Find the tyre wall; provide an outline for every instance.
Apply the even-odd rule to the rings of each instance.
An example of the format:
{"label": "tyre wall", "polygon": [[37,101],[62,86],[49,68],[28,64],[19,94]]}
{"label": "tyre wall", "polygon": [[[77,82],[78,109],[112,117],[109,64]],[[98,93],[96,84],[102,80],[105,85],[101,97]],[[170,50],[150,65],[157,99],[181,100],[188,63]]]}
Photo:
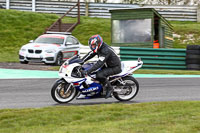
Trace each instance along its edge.
{"label": "tyre wall", "polygon": [[188,70],[200,70],[200,45],[187,45],[186,54],[186,65]]}
{"label": "tyre wall", "polygon": [[186,64],[185,60],[186,54],[186,49],[172,49],[160,48],[156,49],[150,48],[144,48],[126,47],[120,47],[120,57],[122,61],[131,60],[137,60],[138,57],[140,57],[144,63],[142,67],[144,69],[163,69],[180,70],[186,70]]}

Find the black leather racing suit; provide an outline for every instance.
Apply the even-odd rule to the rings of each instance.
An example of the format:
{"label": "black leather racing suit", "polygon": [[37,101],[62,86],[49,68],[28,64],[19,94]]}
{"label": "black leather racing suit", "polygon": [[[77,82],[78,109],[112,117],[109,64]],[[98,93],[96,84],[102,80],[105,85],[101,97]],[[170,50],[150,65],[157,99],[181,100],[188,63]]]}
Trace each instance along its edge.
{"label": "black leather racing suit", "polygon": [[84,61],[84,62],[92,58],[96,55],[98,56],[99,60],[94,64],[92,68],[87,71],[87,74],[90,74],[100,68],[105,65],[107,67],[103,67],[101,70],[97,72],[96,77],[104,86],[111,87],[111,85],[110,83],[107,79],[108,76],[120,73],[121,71],[121,62],[119,58],[115,52],[114,49],[109,46],[105,43],[103,41],[103,43],[99,49],[98,49],[97,53],[93,53],[93,51],[91,51],[81,59]]}

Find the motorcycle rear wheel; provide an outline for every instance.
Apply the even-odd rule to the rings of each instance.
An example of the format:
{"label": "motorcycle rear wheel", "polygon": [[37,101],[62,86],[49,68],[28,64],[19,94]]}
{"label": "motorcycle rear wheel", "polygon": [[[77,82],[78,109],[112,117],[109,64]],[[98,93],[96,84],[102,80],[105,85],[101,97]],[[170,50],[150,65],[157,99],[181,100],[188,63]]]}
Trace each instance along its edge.
{"label": "motorcycle rear wheel", "polygon": [[[60,79],[56,81],[53,86],[51,90],[51,95],[54,101],[55,101],[59,103],[67,103],[74,99],[77,94],[77,90],[72,86],[71,87],[70,83],[68,83],[62,79]],[[67,87],[70,87],[68,92],[66,94],[65,92]]]}
{"label": "motorcycle rear wheel", "polygon": [[139,90],[139,84],[138,82],[134,77],[130,76],[125,76],[127,77],[123,77],[122,80],[126,83],[124,87],[123,85],[117,86],[117,89],[119,86],[121,90],[127,92],[123,94],[121,94],[118,92],[113,92],[113,95],[117,100],[122,101],[128,101],[134,98],[137,94]]}

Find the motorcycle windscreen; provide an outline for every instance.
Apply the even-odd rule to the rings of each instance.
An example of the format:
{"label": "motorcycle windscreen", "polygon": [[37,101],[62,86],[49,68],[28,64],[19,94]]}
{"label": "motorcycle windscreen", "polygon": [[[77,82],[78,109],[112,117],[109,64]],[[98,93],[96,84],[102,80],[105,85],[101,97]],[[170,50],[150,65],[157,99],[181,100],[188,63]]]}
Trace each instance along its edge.
{"label": "motorcycle windscreen", "polygon": [[82,65],[82,68],[86,71],[90,69],[91,69],[94,64],[92,63],[89,63]]}
{"label": "motorcycle windscreen", "polygon": [[73,56],[75,57],[70,58],[68,61],[69,64],[82,62],[82,60],[77,56]]}

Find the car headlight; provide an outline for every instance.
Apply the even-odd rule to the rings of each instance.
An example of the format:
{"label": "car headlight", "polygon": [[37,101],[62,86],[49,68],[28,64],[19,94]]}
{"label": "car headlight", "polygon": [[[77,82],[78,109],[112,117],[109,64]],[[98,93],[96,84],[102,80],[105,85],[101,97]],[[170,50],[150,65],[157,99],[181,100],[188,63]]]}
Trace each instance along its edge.
{"label": "car headlight", "polygon": [[45,50],[46,53],[55,53],[57,51],[54,49],[48,49],[50,50]]}
{"label": "car headlight", "polygon": [[27,50],[25,48],[21,48],[20,51],[25,52]]}

